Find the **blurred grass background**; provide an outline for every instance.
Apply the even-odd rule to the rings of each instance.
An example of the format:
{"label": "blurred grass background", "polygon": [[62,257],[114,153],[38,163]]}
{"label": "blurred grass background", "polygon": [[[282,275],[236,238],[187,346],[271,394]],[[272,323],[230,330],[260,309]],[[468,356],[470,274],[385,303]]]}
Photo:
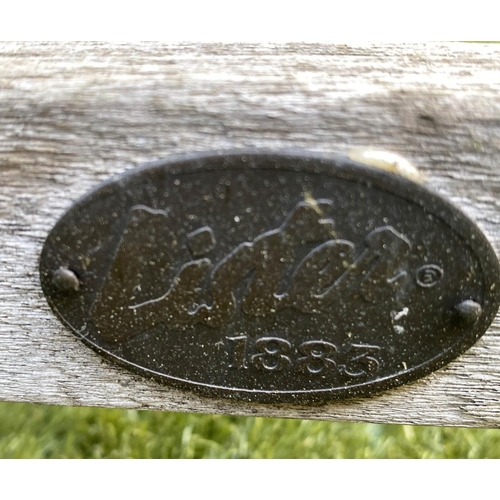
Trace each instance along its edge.
{"label": "blurred grass background", "polygon": [[500,429],[478,429],[419,427],[400,425],[359,424],[211,415],[201,415],[147,411],[46,406],[17,403],[0,403],[0,458],[500,458]]}

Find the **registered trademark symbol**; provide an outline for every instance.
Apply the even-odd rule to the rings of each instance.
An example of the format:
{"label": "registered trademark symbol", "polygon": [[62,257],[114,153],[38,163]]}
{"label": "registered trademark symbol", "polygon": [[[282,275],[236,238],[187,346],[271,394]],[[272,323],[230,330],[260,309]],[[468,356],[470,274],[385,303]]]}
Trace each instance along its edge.
{"label": "registered trademark symbol", "polygon": [[438,281],[442,278],[444,272],[442,268],[438,266],[433,264],[421,266],[417,271],[416,276],[417,284],[422,287],[426,288],[430,288],[436,285]]}

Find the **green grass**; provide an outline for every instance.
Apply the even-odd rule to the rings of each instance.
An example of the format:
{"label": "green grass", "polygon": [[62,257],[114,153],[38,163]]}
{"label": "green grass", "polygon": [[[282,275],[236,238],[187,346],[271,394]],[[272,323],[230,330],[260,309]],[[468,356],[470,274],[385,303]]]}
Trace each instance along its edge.
{"label": "green grass", "polygon": [[326,422],[165,413],[148,411],[58,407],[0,402],[0,458],[7,458],[488,458],[500,458],[500,430],[463,429],[364,424],[330,423]]}

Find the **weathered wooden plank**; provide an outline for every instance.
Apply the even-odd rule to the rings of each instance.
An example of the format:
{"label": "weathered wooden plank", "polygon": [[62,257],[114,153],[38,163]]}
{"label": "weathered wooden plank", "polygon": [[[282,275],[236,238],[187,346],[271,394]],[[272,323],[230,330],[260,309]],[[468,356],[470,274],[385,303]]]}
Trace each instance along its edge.
{"label": "weathered wooden plank", "polygon": [[500,427],[500,319],[472,349],[445,368],[417,382],[372,397],[321,406],[260,405],[207,399],[165,387],[134,375],[101,359],[66,330],[50,312],[39,286],[37,264],[45,236],[73,200],[104,179],[144,162],[183,152],[241,147],[293,148],[345,152],[355,146],[374,146],[407,156],[427,177],[427,184],[456,203],[477,222],[500,254],[500,166],[500,50],[497,46],[456,44],[383,46],[276,45],[44,44],[0,44],[0,400],[56,404],[104,406],[359,421]]}

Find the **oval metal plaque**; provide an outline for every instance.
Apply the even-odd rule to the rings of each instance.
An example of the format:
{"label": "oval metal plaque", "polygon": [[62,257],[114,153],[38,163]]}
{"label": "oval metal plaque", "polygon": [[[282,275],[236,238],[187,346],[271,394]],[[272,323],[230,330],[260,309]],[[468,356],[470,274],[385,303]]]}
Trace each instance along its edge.
{"label": "oval metal plaque", "polygon": [[51,230],[43,249],[40,267],[42,288],[53,311],[89,346],[132,370],[164,382],[207,395],[261,402],[318,402],[366,394],[406,383],[441,367],[469,348],[487,329],[499,308],[499,266],[494,252],[476,225],[450,204],[418,184],[337,156],[242,151],[191,155],[145,166],[104,184],[76,203]]}

